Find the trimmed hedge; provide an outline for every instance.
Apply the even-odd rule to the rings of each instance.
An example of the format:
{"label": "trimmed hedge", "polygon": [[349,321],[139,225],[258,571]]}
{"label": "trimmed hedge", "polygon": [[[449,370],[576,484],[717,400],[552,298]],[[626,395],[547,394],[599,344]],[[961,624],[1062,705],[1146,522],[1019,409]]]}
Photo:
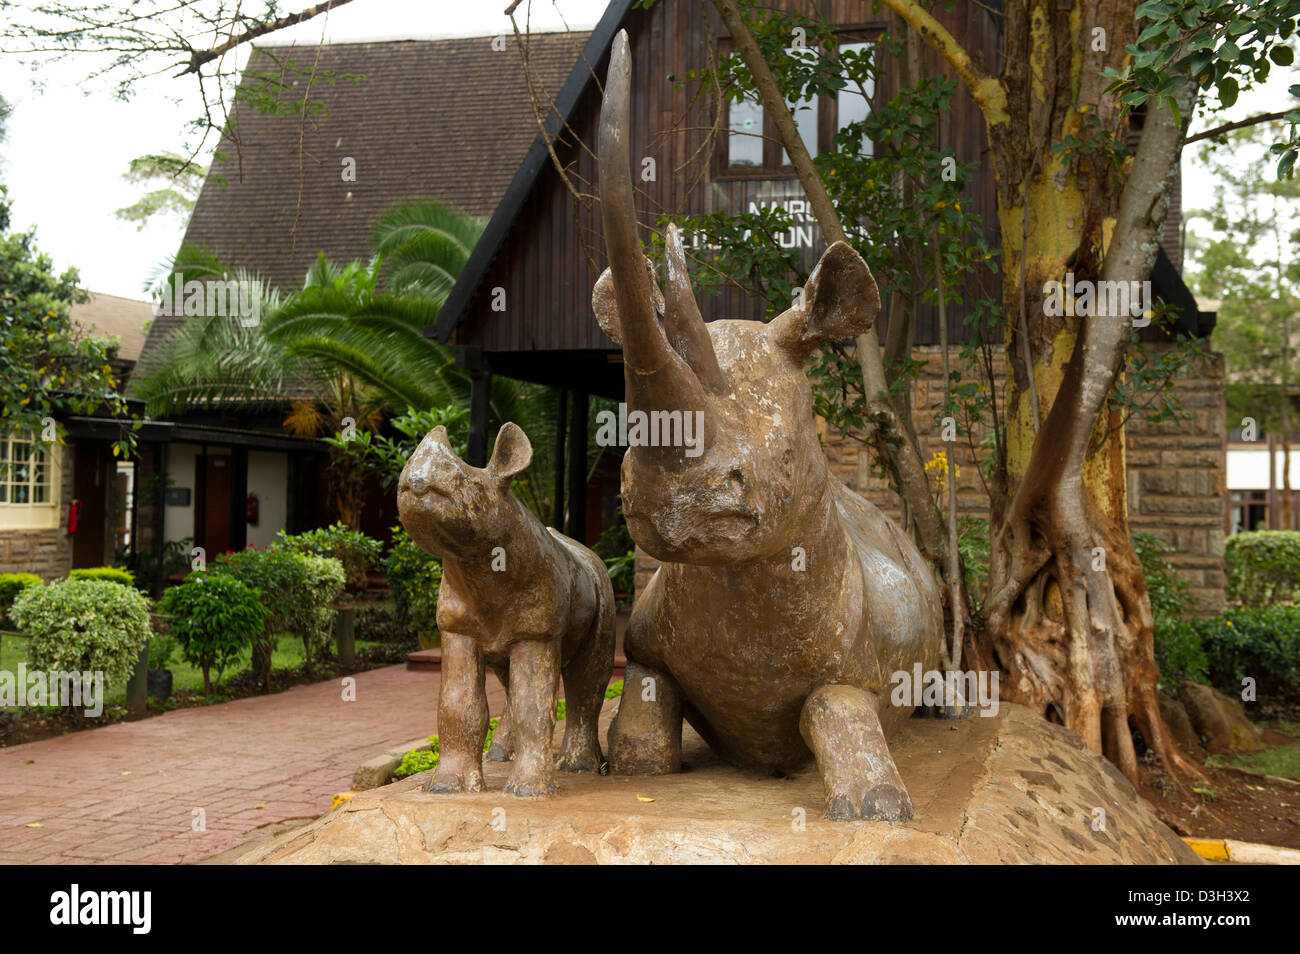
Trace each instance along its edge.
{"label": "trimmed hedge", "polygon": [[1266,606],[1230,609],[1212,618],[1174,621],[1156,631],[1156,656],[1161,672],[1161,680],[1167,687],[1185,679],[1208,684],[1234,695],[1240,692],[1244,677],[1254,678],[1259,695],[1300,693],[1300,606]]}
{"label": "trimmed hedge", "polygon": [[133,573],[125,568],[107,566],[97,567],[72,569],[69,574],[69,579],[97,579],[133,587],[135,586],[135,579]]}
{"label": "trimmed hedge", "polygon": [[141,650],[150,638],[150,601],[136,590],[103,580],[81,579],[58,581],[45,586],[25,588],[14,602],[10,612],[19,627],[30,635],[29,662],[33,668],[55,671],[102,671],[108,683],[124,684],[134,668]]}
{"label": "trimmed hedge", "polygon": [[1300,531],[1254,531],[1230,535],[1225,542],[1225,566],[1227,573],[1226,595],[1228,600],[1254,606],[1270,603],[1300,600]]}
{"label": "trimmed hedge", "polygon": [[12,603],[22,591],[31,586],[42,586],[44,581],[38,575],[24,572],[17,573],[0,573],[0,617],[6,616]]}

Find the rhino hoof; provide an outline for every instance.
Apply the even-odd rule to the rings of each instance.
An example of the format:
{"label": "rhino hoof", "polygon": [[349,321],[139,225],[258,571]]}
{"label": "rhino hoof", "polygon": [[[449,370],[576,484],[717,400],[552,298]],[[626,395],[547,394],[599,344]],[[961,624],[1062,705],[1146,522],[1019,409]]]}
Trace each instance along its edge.
{"label": "rhino hoof", "polygon": [[857,814],[849,797],[843,794],[837,794],[829,799],[823,816],[826,821],[843,821],[856,819]]}
{"label": "rhino hoof", "polygon": [[508,780],[504,788],[504,793],[520,798],[546,798],[554,796],[558,791],[558,787],[554,781],[542,779],[517,781]]}
{"label": "rhino hoof", "polygon": [[890,784],[880,784],[868,791],[864,797],[862,808],[862,817],[867,820],[896,822],[910,820],[914,814],[912,803],[905,790]]}

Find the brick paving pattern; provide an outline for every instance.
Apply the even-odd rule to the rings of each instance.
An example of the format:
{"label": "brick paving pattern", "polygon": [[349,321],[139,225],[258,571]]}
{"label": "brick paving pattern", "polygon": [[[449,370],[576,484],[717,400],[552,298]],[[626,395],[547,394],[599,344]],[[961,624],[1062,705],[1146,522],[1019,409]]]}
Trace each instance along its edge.
{"label": "brick paving pattern", "polygon": [[[253,829],[289,819],[318,816],[329,809],[334,794],[350,789],[353,772],[364,761],[387,749],[435,731],[439,673],[394,666],[356,674],[355,702],[344,702],[341,680],[297,687],[278,694],[189,709],[0,750],[0,864],[190,863],[246,842]],[[489,707],[494,716],[504,711],[504,692],[493,676],[488,676]],[[195,809],[203,809],[206,831],[194,831]]]}

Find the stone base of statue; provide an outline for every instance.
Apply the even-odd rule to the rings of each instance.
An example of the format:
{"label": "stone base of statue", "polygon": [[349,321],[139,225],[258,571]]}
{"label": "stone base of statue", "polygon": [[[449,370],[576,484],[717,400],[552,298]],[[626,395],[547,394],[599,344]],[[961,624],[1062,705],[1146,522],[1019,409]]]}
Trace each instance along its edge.
{"label": "stone base of statue", "polygon": [[[450,796],[421,793],[422,775],[357,795],[318,821],[284,834],[241,856],[238,863],[631,864],[718,863],[842,864],[979,863],[1197,864],[1202,862],[1107,761],[1088,750],[1077,736],[1019,707],[1005,704],[996,716],[955,721],[909,719],[891,739],[891,750],[916,807],[916,818],[905,824],[822,821],[823,781],[813,765],[794,778],[774,778],[742,771],[720,762],[688,727],[682,756],[689,769],[673,776],[627,777],[561,774],[558,797],[524,801],[501,793],[510,764],[485,762],[486,793]],[[607,725],[618,702],[611,700],[601,720]]]}

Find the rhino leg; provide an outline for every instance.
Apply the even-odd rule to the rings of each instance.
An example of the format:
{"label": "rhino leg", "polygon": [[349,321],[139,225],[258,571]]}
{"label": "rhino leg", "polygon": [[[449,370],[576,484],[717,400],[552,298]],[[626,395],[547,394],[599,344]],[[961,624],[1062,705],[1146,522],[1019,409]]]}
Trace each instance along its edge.
{"label": "rhino leg", "polygon": [[484,681],[485,675],[484,662],[478,642],[470,636],[445,632],[442,636],[442,658],[438,712],[439,760],[433,774],[423,786],[423,791],[442,794],[483,791],[484,787],[482,768],[482,751],[488,723],[488,709]]}
{"label": "rhino leg", "polygon": [[512,645],[510,654],[509,712],[515,745],[513,768],[503,792],[523,798],[548,797],[556,793],[552,753],[560,647],[559,641],[554,639],[522,639]]}
{"label": "rhino leg", "polygon": [[566,703],[565,731],[561,751],[557,758],[557,768],[569,772],[600,772],[604,761],[600,750],[598,729],[600,713],[605,700],[604,694],[612,673],[615,636],[615,619],[612,602],[610,606],[598,613],[579,650],[562,672]]}
{"label": "rhino leg", "polygon": [[508,762],[513,760],[515,752],[513,733],[511,729],[511,714],[509,698],[509,669],[508,665],[490,665],[491,669],[506,690],[507,701],[505,711],[500,719],[485,757],[488,761],[499,762]]}
{"label": "rhino leg", "polygon": [[652,775],[676,773],[681,769],[682,722],[683,716],[681,691],[670,676],[629,660],[626,668],[624,693],[608,734],[610,773],[618,775]]}
{"label": "rhino leg", "polygon": [[871,692],[852,686],[830,685],[813,690],[803,706],[800,721],[800,732],[814,754],[825,784],[826,802],[824,817],[829,820],[847,820],[862,818],[869,820],[904,821],[913,816],[912,803],[891,756],[876,710],[876,698]]}

